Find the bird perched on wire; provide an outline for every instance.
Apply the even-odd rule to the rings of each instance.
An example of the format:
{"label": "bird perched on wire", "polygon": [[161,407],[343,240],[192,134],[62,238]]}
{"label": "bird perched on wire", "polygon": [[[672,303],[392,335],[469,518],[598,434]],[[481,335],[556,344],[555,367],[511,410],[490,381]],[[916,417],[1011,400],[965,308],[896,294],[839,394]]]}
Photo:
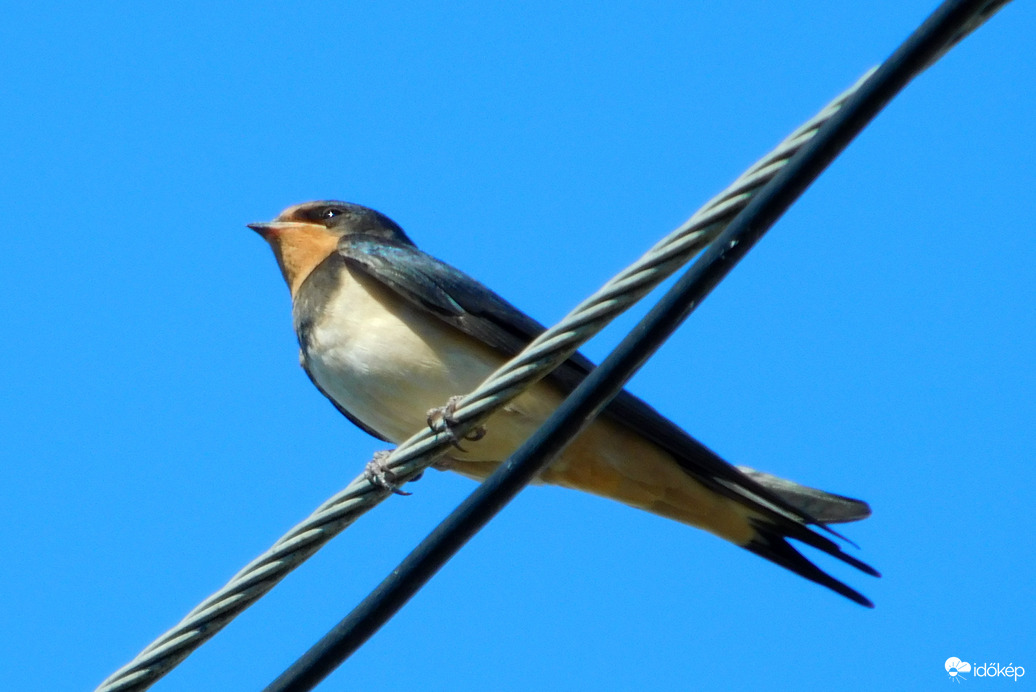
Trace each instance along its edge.
{"label": "bird perched on wire", "polygon": [[[373,436],[398,445],[428,423],[429,412],[456,395],[469,392],[543,331],[543,326],[464,273],[420,251],[396,223],[377,211],[341,201],[316,201],[289,207],[271,222],[250,224],[270,245],[290,291],[302,365],[312,382],[349,420]],[[708,531],[861,604],[872,605],[863,595],[816,567],[787,542],[791,538],[818,549],[871,575],[878,573],[808,526],[862,519],[871,513],[866,503],[804,486],[763,473],[730,465],[637,397],[623,391],[579,437],[539,477],[541,481],[607,497]],[[578,352],[545,378],[486,420],[484,437],[450,451],[445,466],[473,478],[484,479],[525,441],[595,366]]]}

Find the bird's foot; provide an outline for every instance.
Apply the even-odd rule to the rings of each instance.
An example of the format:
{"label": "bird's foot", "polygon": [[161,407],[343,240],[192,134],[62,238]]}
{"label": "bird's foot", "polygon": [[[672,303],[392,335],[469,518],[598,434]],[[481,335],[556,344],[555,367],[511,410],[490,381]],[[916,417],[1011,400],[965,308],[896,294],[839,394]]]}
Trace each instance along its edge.
{"label": "bird's foot", "polygon": [[376,487],[388,490],[395,494],[406,496],[412,495],[412,493],[401,490],[395,473],[385,465],[385,461],[390,455],[392,451],[382,450],[375,453],[372,459],[367,464],[364,470],[364,476],[369,483]]}
{"label": "bird's foot", "polygon": [[429,428],[435,432],[446,431],[450,436],[452,445],[462,451],[467,451],[459,444],[462,439],[469,441],[477,441],[483,438],[486,433],[485,427],[481,425],[475,427],[461,438],[455,431],[458,422],[455,417],[456,407],[463,397],[459,396],[451,396],[444,406],[428,410],[427,421]]}

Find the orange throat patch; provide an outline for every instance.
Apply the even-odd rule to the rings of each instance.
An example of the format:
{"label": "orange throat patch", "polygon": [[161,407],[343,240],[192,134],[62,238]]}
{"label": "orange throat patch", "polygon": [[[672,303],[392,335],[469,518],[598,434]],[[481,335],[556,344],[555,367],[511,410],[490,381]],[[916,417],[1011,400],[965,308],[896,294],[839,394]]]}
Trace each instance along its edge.
{"label": "orange throat patch", "polygon": [[313,270],[319,264],[336,250],[339,237],[322,226],[316,224],[300,223],[285,223],[282,227],[274,229],[267,233],[265,238],[271,247],[293,298],[303,282]]}

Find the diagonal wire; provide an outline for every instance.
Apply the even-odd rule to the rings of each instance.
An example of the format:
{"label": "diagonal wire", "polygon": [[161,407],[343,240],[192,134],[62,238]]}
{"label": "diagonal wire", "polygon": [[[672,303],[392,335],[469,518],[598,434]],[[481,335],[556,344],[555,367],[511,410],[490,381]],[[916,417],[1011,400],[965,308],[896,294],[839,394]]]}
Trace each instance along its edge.
{"label": "diagonal wire", "polygon": [[381,627],[473,536],[583,430],[643,364],[847,145],[906,84],[961,38],[960,27],[978,28],[974,17],[987,18],[1003,3],[973,0],[947,0],[918,28],[859,90],[842,111],[823,128],[754,199],[601,364],[575,390],[521,448],[456,508],[368,597],[263,692],[304,692],[313,688]]}
{"label": "diagonal wire", "polygon": [[[472,393],[459,400],[455,408],[453,432],[423,430],[398,446],[380,465],[401,483],[413,478],[449,450],[454,434],[464,435],[500,407],[546,375],[621,312],[645,295],[715,238],[764,184],[785,166],[789,158],[814,137],[818,128],[833,116],[872,74],[872,70],[802,126],[631,266],[619,274],[490,377]],[[225,586],[198,605],[185,618],[103,682],[98,691],[145,690],[216,633],[337,534],[392,492],[365,474],[358,477],[236,574]],[[1003,1],[986,4],[1000,7]]]}
{"label": "diagonal wire", "polygon": [[[493,412],[546,375],[619,314],[658,285],[707,245],[744,206],[761,186],[768,182],[860,86],[872,70],[779,144],[685,222],[543,334],[455,405],[453,432],[461,437]],[[158,638],[96,688],[98,692],[145,690],[233,619],[360,516],[390,495],[391,490],[374,481],[365,472],[328,500],[229,580],[227,584],[193,609],[177,625]],[[448,431],[424,429],[398,446],[381,464],[400,484],[413,478],[450,449],[454,437]]]}

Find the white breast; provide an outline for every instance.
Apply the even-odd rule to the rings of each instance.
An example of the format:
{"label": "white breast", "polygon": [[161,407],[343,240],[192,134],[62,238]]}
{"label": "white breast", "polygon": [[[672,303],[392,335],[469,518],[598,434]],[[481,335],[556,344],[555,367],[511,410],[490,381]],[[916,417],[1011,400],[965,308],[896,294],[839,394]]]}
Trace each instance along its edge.
{"label": "white breast", "polygon": [[362,274],[344,270],[341,285],[308,335],[307,363],[310,371],[320,387],[341,406],[369,427],[397,443],[409,437],[427,424],[428,411],[445,403],[450,396],[471,392],[502,360],[487,348],[473,349],[475,343],[471,338],[421,310]]}

